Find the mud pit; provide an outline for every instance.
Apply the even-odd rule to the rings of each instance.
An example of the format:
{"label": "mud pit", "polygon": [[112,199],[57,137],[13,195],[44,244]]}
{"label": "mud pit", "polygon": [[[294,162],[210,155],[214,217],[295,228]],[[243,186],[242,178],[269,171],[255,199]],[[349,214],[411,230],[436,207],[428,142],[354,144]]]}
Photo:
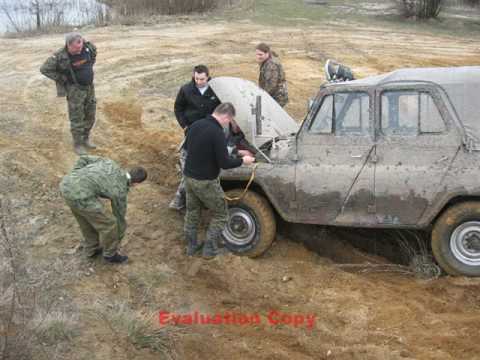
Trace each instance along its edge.
{"label": "mud pit", "polygon": [[[129,228],[123,249],[133,260],[128,266],[110,267],[99,261],[88,265],[94,271],[69,282],[65,288],[80,314],[79,334],[69,345],[68,358],[73,359],[157,359],[158,355],[148,350],[138,350],[87,310],[97,301],[125,301],[138,312],[149,315],[161,310],[173,313],[199,312],[209,314],[229,312],[260,315],[262,322],[254,325],[183,325],[178,327],[177,349],[180,359],[467,359],[479,358],[480,280],[444,277],[437,280],[427,281],[391,271],[345,271],[338,262],[370,262],[384,264],[387,260],[368,255],[336,242],[336,236],[325,239],[335,244],[327,256],[310,251],[281,232],[271,250],[262,258],[254,260],[230,255],[208,263],[200,263],[195,270],[183,254],[182,235],[182,215],[166,209],[176,184],[175,150],[182,136],[172,113],[174,97],[179,86],[189,78],[192,64],[209,63],[214,75],[237,76],[255,81],[257,68],[253,60],[253,47],[260,40],[270,42],[282,58],[289,82],[291,102],[286,109],[296,119],[302,120],[308,99],[323,81],[322,65],[329,56],[351,65],[360,77],[401,67],[476,64],[480,53],[475,39],[422,35],[370,27],[331,26],[270,28],[247,23],[210,23],[194,21],[150,27],[114,27],[92,30],[85,35],[100,48],[96,71],[98,118],[94,139],[101,149],[95,153],[116,159],[126,166],[141,163],[151,172],[151,182],[131,192],[128,217]],[[38,67],[62,41],[61,36],[43,36],[35,39],[15,40],[1,39],[0,72],[1,112],[0,161],[6,175],[0,176],[2,196],[23,205],[17,211],[25,217],[40,217],[46,224],[37,228],[28,249],[30,258],[40,261],[71,258],[68,252],[78,241],[79,231],[56,191],[60,179],[74,162],[64,100],[55,98],[54,85],[39,74]],[[316,320],[312,330],[288,325],[270,326],[266,316],[273,310],[288,314],[315,314]],[[32,224],[26,221],[17,225],[27,227]],[[339,48],[340,39],[349,46]]]}

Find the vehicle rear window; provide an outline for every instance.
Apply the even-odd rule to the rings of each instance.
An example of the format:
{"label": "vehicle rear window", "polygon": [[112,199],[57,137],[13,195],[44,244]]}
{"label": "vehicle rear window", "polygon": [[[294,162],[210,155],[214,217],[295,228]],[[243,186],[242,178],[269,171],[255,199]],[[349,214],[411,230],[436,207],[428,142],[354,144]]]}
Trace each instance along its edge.
{"label": "vehicle rear window", "polygon": [[445,124],[435,103],[431,95],[425,92],[411,91],[385,91],[381,97],[381,125],[382,133],[386,135],[392,135],[415,136],[421,133],[442,133],[445,129]]}

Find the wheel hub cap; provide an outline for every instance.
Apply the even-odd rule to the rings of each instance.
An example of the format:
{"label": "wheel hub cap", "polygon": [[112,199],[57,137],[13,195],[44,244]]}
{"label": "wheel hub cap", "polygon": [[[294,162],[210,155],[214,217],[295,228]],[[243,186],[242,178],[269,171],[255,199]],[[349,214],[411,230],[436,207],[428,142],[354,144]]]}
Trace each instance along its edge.
{"label": "wheel hub cap", "polygon": [[480,222],[472,221],[459,225],[454,231],[451,236],[450,245],[452,252],[456,259],[464,264],[471,266],[480,266]]}
{"label": "wheel hub cap", "polygon": [[256,231],[256,226],[255,221],[251,214],[245,210],[241,208],[229,208],[229,217],[228,222],[226,228],[223,233],[225,240],[229,242],[239,246],[246,245],[254,239]]}

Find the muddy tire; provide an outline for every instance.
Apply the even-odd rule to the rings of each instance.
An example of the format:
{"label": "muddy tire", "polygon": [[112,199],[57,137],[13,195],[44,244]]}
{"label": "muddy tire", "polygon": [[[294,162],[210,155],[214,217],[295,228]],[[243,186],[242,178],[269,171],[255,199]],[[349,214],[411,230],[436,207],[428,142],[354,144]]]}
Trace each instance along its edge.
{"label": "muddy tire", "polygon": [[[238,255],[247,256],[253,258],[262,255],[271,245],[274,240],[276,232],[276,220],[272,208],[266,199],[260,195],[249,190],[241,200],[233,201],[228,201],[229,211],[229,217],[227,225],[223,233],[223,238],[225,242],[225,246],[232,252]],[[227,197],[232,198],[240,197],[244,190],[231,190],[226,193]]]}
{"label": "muddy tire", "polygon": [[438,219],[434,225],[432,233],[432,250],[435,258],[444,271],[451,275],[480,276],[480,202],[471,201],[455,205],[445,211]]}

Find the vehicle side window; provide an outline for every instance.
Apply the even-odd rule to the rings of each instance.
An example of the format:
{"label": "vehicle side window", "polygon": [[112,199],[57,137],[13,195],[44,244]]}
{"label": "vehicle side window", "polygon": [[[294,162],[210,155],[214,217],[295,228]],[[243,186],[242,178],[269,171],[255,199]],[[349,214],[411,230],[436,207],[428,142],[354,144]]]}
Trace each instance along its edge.
{"label": "vehicle side window", "polygon": [[335,133],[338,135],[367,135],[369,132],[369,95],[365,93],[356,92],[358,93],[341,93],[335,94]]}
{"label": "vehicle side window", "polygon": [[324,134],[328,134],[332,133],[333,125],[333,95],[327,95],[323,100],[321,105],[310,126],[309,131],[313,133]]}
{"label": "vehicle side window", "polygon": [[445,124],[437,107],[431,95],[427,93],[420,93],[420,133],[443,133],[446,129]]}
{"label": "vehicle side window", "polygon": [[387,91],[382,94],[381,101],[381,126],[383,134],[388,135],[406,135],[415,136],[421,133],[442,133],[445,129],[445,124],[435,103],[431,95],[425,92],[407,91]]}
{"label": "vehicle side window", "polygon": [[418,134],[419,114],[419,92],[403,91],[387,91],[382,94],[381,101],[381,124],[382,132],[386,135],[412,135],[414,136]]}
{"label": "vehicle side window", "polygon": [[320,108],[314,118],[309,129],[310,133],[325,134],[330,134],[333,132],[338,135],[364,135],[369,133],[369,97],[368,93],[358,92],[350,92],[346,93],[337,93],[333,95],[328,95],[324,98]]}

